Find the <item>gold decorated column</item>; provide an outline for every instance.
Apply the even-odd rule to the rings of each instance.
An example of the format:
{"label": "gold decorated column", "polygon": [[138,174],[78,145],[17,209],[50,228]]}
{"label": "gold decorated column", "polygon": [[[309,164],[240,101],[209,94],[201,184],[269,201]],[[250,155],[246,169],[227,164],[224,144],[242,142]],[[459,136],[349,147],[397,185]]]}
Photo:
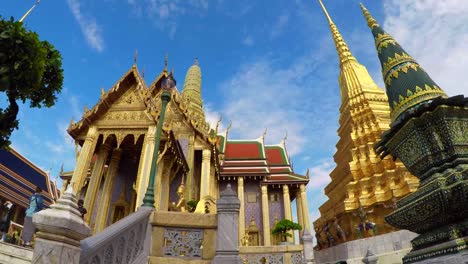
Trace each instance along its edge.
{"label": "gold decorated column", "polygon": [[298,222],[303,228],[303,229],[299,231],[299,237],[300,239],[301,238],[303,233],[304,227],[303,215],[302,210],[302,200],[300,190],[297,190],[296,193],[296,209]]}
{"label": "gold decorated column", "polygon": [[209,180],[210,174],[210,169],[211,153],[210,149],[203,149],[202,156],[201,180],[200,189],[200,199],[201,199],[206,196],[209,195],[210,179]]}
{"label": "gold decorated column", "polygon": [[241,240],[245,235],[245,217],[244,198],[244,178],[242,177],[238,177],[238,197],[240,201],[239,218],[239,226],[238,224],[239,232],[239,239]]}
{"label": "gold decorated column", "polygon": [[93,156],[96,143],[98,136],[98,129],[94,126],[90,126],[88,130],[86,138],[84,143],[80,151],[79,155],[71,180],[73,191],[78,194],[84,184],[87,174],[89,166]]}
{"label": "gold decorated column", "polygon": [[97,152],[97,157],[93,169],[91,176],[90,182],[88,186],[88,190],[86,194],[84,202],[84,206],[87,210],[87,214],[85,216],[85,221],[89,224],[92,217],[95,205],[96,196],[99,188],[102,177],[102,173],[110,151],[112,147],[106,144],[102,144],[104,145],[99,146]]}
{"label": "gold decorated column", "polygon": [[187,161],[189,169],[187,176],[186,183],[187,201],[194,199],[193,190],[193,180],[194,160],[194,145],[195,137],[190,135],[189,139],[188,150],[188,154]]}
{"label": "gold decorated column", "polygon": [[136,209],[143,204],[143,200],[148,183],[150,174],[152,157],[155,143],[156,126],[149,126],[147,134],[145,136],[140,159],[138,172],[136,184],[137,188],[136,190],[137,194],[136,203]]}
{"label": "gold decorated column", "polygon": [[113,189],[113,183],[119,168],[119,164],[121,159],[122,151],[121,149],[113,149],[110,162],[106,175],[105,179],[102,193],[100,201],[101,206],[99,208],[97,219],[95,227],[95,233],[102,231],[106,226],[108,213],[109,211],[109,206],[111,202],[111,198]]}
{"label": "gold decorated column", "polygon": [[268,200],[268,193],[266,184],[261,186],[262,200],[262,210],[263,228],[264,246],[269,246],[271,245],[270,226],[269,209]]}
{"label": "gold decorated column", "polygon": [[[287,184],[283,185],[283,195],[284,213],[285,219],[292,221],[291,201],[290,199],[289,188]],[[292,230],[288,232],[291,234],[291,237],[288,237],[287,240],[289,242],[294,242],[294,230],[293,232]]]}
{"label": "gold decorated column", "polygon": [[155,205],[155,210],[163,210],[160,208],[163,208],[162,193],[164,190],[162,189],[162,185],[164,173],[167,168],[168,164],[170,161],[170,157],[166,156],[161,157],[160,155],[160,160],[157,165],[158,169],[154,185],[155,194],[154,195],[155,202],[154,207]]}
{"label": "gold decorated column", "polygon": [[310,221],[308,209],[308,203],[307,198],[306,189],[304,184],[301,184],[300,187],[301,198],[302,206],[302,210],[304,225],[304,230],[308,229],[310,235],[311,231],[310,226]]}

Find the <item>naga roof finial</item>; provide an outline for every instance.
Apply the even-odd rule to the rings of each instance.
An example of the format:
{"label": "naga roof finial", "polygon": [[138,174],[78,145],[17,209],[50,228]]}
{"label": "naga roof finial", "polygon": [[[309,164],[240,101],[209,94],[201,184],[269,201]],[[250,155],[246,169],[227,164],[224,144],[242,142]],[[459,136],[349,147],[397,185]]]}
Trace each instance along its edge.
{"label": "naga roof finial", "polygon": [[164,72],[168,73],[166,72],[168,72],[168,55],[166,52],[164,60]]}
{"label": "naga roof finial", "polygon": [[134,58],[133,67],[136,67],[138,52],[138,50],[136,49],[134,54]]}

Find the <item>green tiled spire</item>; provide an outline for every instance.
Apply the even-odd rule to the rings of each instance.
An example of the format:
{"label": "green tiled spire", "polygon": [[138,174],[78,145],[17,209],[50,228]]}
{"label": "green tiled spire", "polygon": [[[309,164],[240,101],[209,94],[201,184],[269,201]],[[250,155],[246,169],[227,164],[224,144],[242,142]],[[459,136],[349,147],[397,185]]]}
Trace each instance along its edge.
{"label": "green tiled spire", "polygon": [[189,107],[190,110],[199,115],[204,117],[203,102],[201,96],[201,85],[202,79],[201,74],[201,70],[198,64],[198,59],[195,59],[194,63],[187,72],[182,92],[182,95],[186,96],[190,98]]}
{"label": "green tiled spire", "polygon": [[383,80],[385,84],[391,110],[391,118],[393,123],[403,113],[407,110],[425,101],[441,96],[446,98],[447,96],[414,59],[388,34],[382,29],[363,4],[360,4],[362,10],[374,37],[376,47],[381,64]]}

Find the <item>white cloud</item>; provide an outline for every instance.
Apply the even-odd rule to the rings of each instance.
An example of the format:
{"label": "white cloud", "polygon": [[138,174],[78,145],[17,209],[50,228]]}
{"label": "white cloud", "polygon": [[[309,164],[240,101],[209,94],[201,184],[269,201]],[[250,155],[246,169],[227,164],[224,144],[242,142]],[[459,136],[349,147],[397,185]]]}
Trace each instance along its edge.
{"label": "white cloud", "polygon": [[384,2],[384,9],[385,19],[382,27],[397,40],[405,50],[417,60],[439,86],[447,92],[449,96],[460,94],[468,95],[468,83],[459,81],[466,75],[466,70],[468,67],[468,52],[466,48],[466,43],[468,43],[468,1],[464,0],[448,0],[444,1],[434,0],[393,0]]}
{"label": "white cloud", "polygon": [[252,46],[254,44],[254,40],[252,36],[249,35],[247,36],[243,39],[242,43],[247,46]]}
{"label": "white cloud", "polygon": [[171,39],[175,36],[177,29],[177,19],[181,16],[191,13],[202,14],[208,9],[209,5],[208,0],[138,0],[140,1],[132,0],[127,0],[127,2],[132,8],[134,13],[139,17],[144,16],[148,17],[160,30],[166,31]]}
{"label": "white cloud", "polygon": [[330,176],[329,176],[331,172],[335,166],[335,162],[331,159],[327,160],[323,160],[318,164],[310,168],[309,169],[310,180],[308,186],[309,189],[320,189],[318,190],[324,189],[324,188],[331,180]]}
{"label": "white cloud", "polygon": [[280,15],[277,20],[276,22],[271,29],[270,33],[270,37],[273,38],[277,37],[278,36],[283,32],[287,25],[289,20],[289,14],[285,13],[281,15]]}
{"label": "white cloud", "polygon": [[102,35],[102,29],[97,23],[95,18],[91,16],[85,16],[82,11],[79,0],[68,0],[67,2],[72,13],[79,25],[89,45],[93,48],[99,52],[102,52],[104,48],[104,41]]}
{"label": "white cloud", "polygon": [[336,140],[336,122],[329,122],[336,119],[338,106],[337,89],[329,89],[329,82],[321,79],[315,71],[321,66],[319,73],[324,74],[327,70],[328,65],[323,65],[327,52],[318,49],[317,53],[305,55],[289,63],[284,63],[266,58],[262,58],[246,63],[228,79],[221,83],[220,88],[223,94],[222,114],[232,120],[232,126],[230,134],[230,138],[254,139],[260,137],[267,127],[266,144],[278,144],[285,135],[286,130],[288,134],[287,148],[290,155],[295,155],[306,149],[327,148]]}

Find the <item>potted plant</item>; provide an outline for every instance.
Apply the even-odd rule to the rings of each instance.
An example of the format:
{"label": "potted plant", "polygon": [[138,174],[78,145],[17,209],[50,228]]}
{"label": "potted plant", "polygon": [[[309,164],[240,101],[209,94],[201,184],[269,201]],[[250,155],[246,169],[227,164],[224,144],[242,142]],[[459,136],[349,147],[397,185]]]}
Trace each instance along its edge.
{"label": "potted plant", "polygon": [[287,231],[294,230],[302,230],[302,226],[287,219],[284,219],[278,222],[277,222],[273,230],[272,229],[272,234],[275,235],[279,234],[281,236],[282,244],[287,241],[287,237],[292,237],[292,235]]}
{"label": "potted plant", "polygon": [[194,212],[198,203],[198,201],[196,200],[191,200],[187,202],[188,211],[190,212]]}

